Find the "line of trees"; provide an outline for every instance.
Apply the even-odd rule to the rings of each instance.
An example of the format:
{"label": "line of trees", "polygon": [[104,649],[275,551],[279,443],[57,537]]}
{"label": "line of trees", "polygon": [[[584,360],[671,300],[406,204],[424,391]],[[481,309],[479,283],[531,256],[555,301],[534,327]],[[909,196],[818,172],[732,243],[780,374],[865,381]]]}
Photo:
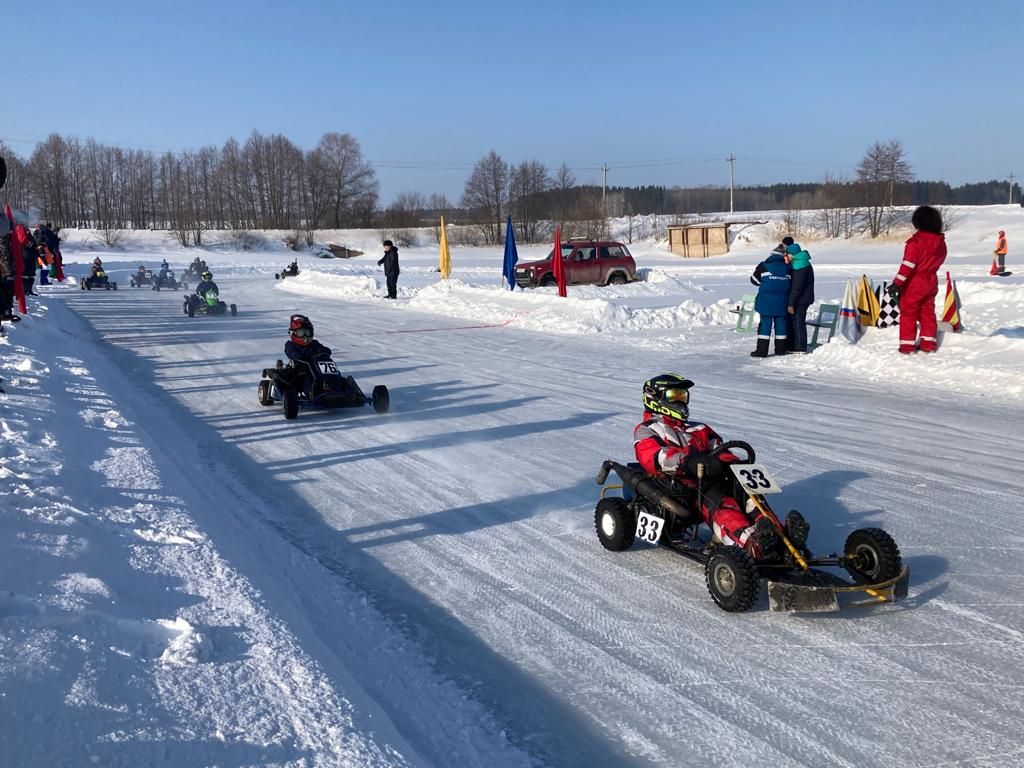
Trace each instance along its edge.
{"label": "line of trees", "polygon": [[[8,196],[19,207],[33,210],[59,227],[92,228],[113,239],[120,230],[136,228],[171,229],[183,245],[201,245],[206,229],[285,229],[303,233],[310,243],[316,228],[377,228],[396,242],[410,242],[417,227],[436,226],[441,215],[450,223],[470,226],[477,242],[496,244],[503,240],[505,218],[511,214],[520,242],[546,241],[555,223],[568,224],[575,235],[597,237],[607,235],[608,218],[652,214],[684,216],[728,209],[729,190],[726,186],[684,187],[647,186],[602,188],[579,183],[565,164],[553,171],[536,159],[509,164],[493,149],[473,166],[458,204],[441,194],[401,193],[382,211],[376,174],[353,135],[327,132],[315,148],[306,152],[282,135],[253,132],[243,145],[231,138],[221,147],[209,146],[196,151],[158,153],[108,146],[98,142],[52,134],[24,161],[0,143],[9,167]],[[991,204],[1008,200],[1007,183],[994,181],[952,187],[944,182],[916,180],[900,141],[874,142],[865,152],[852,179],[826,177],[823,181],[743,187],[734,191],[736,210],[819,210],[817,225],[829,237],[848,237],[863,230],[874,237],[887,232],[895,220],[894,207],[911,204]]]}

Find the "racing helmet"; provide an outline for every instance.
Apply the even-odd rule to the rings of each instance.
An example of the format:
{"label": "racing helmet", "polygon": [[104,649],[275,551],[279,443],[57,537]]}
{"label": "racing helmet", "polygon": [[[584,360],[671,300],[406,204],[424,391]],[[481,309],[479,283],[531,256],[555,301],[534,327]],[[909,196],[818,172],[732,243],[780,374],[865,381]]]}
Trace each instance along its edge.
{"label": "racing helmet", "polygon": [[211,272],[207,270],[202,273],[201,276],[204,281],[208,281],[212,280],[213,276]]}
{"label": "racing helmet", "polygon": [[314,327],[308,317],[300,314],[291,315],[289,329],[291,340],[300,346],[304,346],[314,339]]}
{"label": "racing helmet", "polygon": [[673,373],[667,373],[655,377],[644,383],[642,400],[645,409],[649,412],[666,416],[683,421],[688,419],[689,412],[688,408],[689,390],[695,382]]}

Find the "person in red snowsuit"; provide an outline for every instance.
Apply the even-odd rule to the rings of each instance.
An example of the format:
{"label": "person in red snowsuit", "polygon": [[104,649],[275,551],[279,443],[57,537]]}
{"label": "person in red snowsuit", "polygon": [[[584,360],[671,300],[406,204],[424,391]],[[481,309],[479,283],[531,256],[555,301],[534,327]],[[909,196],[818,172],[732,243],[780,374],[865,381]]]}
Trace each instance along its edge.
{"label": "person in red snowsuit", "polygon": [[890,289],[891,293],[899,302],[900,353],[911,354],[918,350],[918,325],[920,325],[919,349],[923,352],[937,352],[937,323],[935,311],[935,300],[938,290],[937,272],[944,262],[947,252],[943,232],[943,224],[940,212],[931,206],[920,206],[913,212],[912,223],[916,230],[912,237],[906,242],[903,259]]}
{"label": "person in red snowsuit", "polygon": [[[726,451],[715,459],[708,455],[722,444],[722,438],[708,425],[689,421],[688,399],[693,382],[675,374],[663,374],[646,382],[643,389],[644,419],[634,430],[634,445],[636,458],[645,471],[652,475],[671,474],[679,476],[685,485],[697,488],[697,465],[703,463],[705,467],[702,494],[697,502],[702,519],[712,529],[715,538],[724,544],[744,547],[756,560],[773,558],[779,554],[779,540],[773,524],[764,516],[753,522],[730,494],[730,485],[727,481],[728,464],[738,459]],[[786,519],[787,534],[796,546],[803,546],[810,528],[800,513],[793,510]]]}

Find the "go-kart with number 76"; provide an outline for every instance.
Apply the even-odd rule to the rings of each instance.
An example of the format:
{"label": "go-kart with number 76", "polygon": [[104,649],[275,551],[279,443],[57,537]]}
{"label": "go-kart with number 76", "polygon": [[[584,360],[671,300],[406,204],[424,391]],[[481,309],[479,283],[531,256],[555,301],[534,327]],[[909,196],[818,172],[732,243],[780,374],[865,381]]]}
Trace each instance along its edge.
{"label": "go-kart with number 76", "polygon": [[352,376],[343,375],[331,359],[327,357],[312,361],[291,360],[286,364],[279,359],[273,368],[262,369],[262,378],[258,385],[258,398],[261,405],[272,406],[280,402],[286,419],[296,419],[300,409],[311,408],[326,409],[360,407],[371,405],[376,413],[387,413],[390,404],[389,391],[385,385],[375,385],[370,396],[365,395]]}
{"label": "go-kart with number 76", "polygon": [[[750,610],[759,596],[761,579],[768,580],[769,608],[774,611],[839,611],[841,597],[845,604],[868,605],[894,602],[908,595],[909,572],[891,535],[878,528],[857,529],[848,535],[842,552],[816,557],[804,545],[796,546],[764,496],[782,491],[766,468],[756,463],[753,447],[742,441],[729,441],[718,446],[697,469],[696,486],[671,475],[650,475],[637,464],[625,465],[609,460],[603,462],[596,481],[603,486],[612,471],[621,479],[621,484],[603,487],[595,512],[595,528],[601,545],[611,551],[626,550],[638,538],[647,543],[663,546],[704,566],[706,585],[715,603],[725,611],[736,612]],[[713,486],[725,491],[741,505],[752,519],[770,521],[782,546],[780,551],[756,561],[744,547],[723,545],[703,524],[699,511],[704,495]],[[736,460],[728,464],[729,472],[712,480],[704,469],[728,451]],[[736,456],[737,450],[746,454],[745,460]],[[609,494],[618,488],[623,496]]]}

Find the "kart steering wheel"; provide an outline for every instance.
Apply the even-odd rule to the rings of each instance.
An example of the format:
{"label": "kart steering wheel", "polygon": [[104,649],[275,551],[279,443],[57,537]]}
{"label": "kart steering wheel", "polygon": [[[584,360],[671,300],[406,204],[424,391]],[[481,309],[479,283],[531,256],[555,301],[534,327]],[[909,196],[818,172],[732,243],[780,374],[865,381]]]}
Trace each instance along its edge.
{"label": "kart steering wheel", "polygon": [[722,444],[709,453],[709,459],[717,459],[722,453],[736,449],[740,449],[746,454],[746,458],[737,462],[747,464],[754,463],[756,457],[754,449],[746,441],[734,440]]}

